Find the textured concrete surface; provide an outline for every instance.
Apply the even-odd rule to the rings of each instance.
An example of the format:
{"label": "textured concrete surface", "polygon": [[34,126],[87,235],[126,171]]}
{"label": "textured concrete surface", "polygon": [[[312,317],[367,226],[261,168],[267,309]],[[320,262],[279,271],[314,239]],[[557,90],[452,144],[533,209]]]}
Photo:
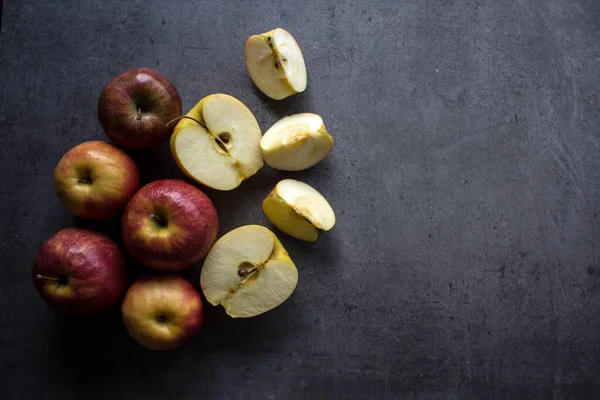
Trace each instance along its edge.
{"label": "textured concrete surface", "polygon": [[[55,1],[5,1],[0,42],[1,237],[0,300],[0,387],[3,399],[400,399],[600,399],[600,140],[599,136],[600,4],[597,0],[441,0],[302,2],[295,1]],[[328,160],[305,172],[286,174],[266,168],[231,194],[207,191],[219,209],[222,233],[249,222],[268,225],[259,203],[280,177],[298,177],[322,191],[337,212],[337,226],[312,245],[278,234],[300,269],[300,284],[291,299],[278,309],[251,320],[229,320],[220,309],[208,307],[205,327],[187,346],[169,353],[151,353],[137,346],[124,332],[118,313],[95,319],[67,320],[55,316],[39,299],[29,278],[33,256],[46,238],[63,227],[79,224],[58,202],[52,184],[53,168],[63,153],[82,141],[105,138],[96,117],[96,103],[102,86],[114,75],[137,66],[153,67],[170,78],[179,90],[186,110],[207,94],[224,91],[241,99],[255,114],[264,131],[282,115],[305,111],[320,112],[337,143]],[[243,45],[248,35],[283,26],[295,35],[303,50],[310,75],[306,93],[281,102],[270,101],[254,89],[243,64]],[[166,148],[138,156],[146,181],[162,177],[182,177]],[[115,232],[114,220],[92,227]],[[199,266],[188,274],[196,286]]]}

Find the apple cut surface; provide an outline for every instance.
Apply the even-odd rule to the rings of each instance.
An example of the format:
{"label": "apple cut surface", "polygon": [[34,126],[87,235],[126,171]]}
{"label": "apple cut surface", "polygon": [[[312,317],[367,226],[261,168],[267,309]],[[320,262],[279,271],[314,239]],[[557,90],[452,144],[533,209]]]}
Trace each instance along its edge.
{"label": "apple cut surface", "polygon": [[293,179],[286,179],[279,182],[263,202],[262,207],[265,214],[278,229],[297,239],[313,242],[318,238],[320,231],[330,230],[335,224],[335,214],[327,201],[319,192],[309,185]]}
{"label": "apple cut surface", "polygon": [[255,174],[263,165],[263,160],[260,148],[261,130],[253,114],[243,103],[231,96],[223,94],[213,94],[201,100],[186,116],[198,120],[183,119],[179,122],[171,139],[171,148],[174,159],[185,174],[197,182],[209,187],[220,190],[233,190],[244,180]]}
{"label": "apple cut surface", "polygon": [[268,311],[282,304],[292,293],[297,285],[298,277],[297,269],[284,248],[273,232],[264,227],[256,225],[248,225],[236,229],[228,233],[218,240],[209,253],[205,261],[201,272],[200,283],[205,296],[210,303],[214,305],[221,304],[230,316],[243,318],[252,317]]}
{"label": "apple cut surface", "polygon": [[276,122],[264,135],[261,140],[261,148],[266,163],[273,168],[290,171],[299,171],[313,166],[329,154],[333,146],[333,139],[327,131],[322,119],[319,115],[311,113],[302,113],[285,117]]}
{"label": "apple cut surface", "polygon": [[293,36],[281,27],[265,33],[251,36],[247,41],[245,47],[245,61],[248,72],[255,85],[266,95],[276,100],[282,99],[305,90],[307,83],[307,74],[304,60],[301,50]]}

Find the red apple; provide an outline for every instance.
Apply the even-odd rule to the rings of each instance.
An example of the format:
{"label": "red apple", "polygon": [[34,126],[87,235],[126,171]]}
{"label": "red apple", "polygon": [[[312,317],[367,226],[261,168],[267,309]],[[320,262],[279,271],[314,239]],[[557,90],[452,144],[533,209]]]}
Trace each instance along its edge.
{"label": "red apple", "polygon": [[105,219],[114,216],[124,209],[127,203],[139,188],[140,184],[140,176],[138,168],[134,161],[124,152],[111,144],[99,141],[89,141],[76,146],[65,154],[58,163],[54,173],[54,182],[57,194],[67,209],[76,215],[84,218]]}
{"label": "red apple", "polygon": [[99,233],[87,230],[75,228],[68,228],[58,232],[49,238],[38,251],[33,265],[32,276],[36,288],[43,299],[51,306],[61,312],[69,314],[87,314],[105,311],[116,305],[121,298],[127,287],[126,267],[122,252],[114,241]]}
{"label": "red apple", "polygon": [[201,326],[203,319],[203,308],[200,295],[187,280],[180,276],[174,275],[155,275],[137,280],[128,290],[121,308],[124,324],[129,334],[141,345],[152,350],[164,350],[176,348],[188,340]]}
{"label": "red apple", "polygon": [[145,266],[161,271],[170,272],[183,270],[204,257],[215,242],[218,230],[218,220],[217,213],[210,199],[201,191],[195,187],[180,180],[159,180],[145,186],[137,192],[126,207],[122,220],[121,232],[125,245],[133,257]]}
{"label": "red apple", "polygon": [[180,95],[172,83],[165,77],[152,69],[144,68],[137,68],[124,73],[112,79],[101,92],[98,104],[98,118],[107,136],[118,145],[123,147],[137,150],[158,147],[172,135],[173,126],[166,127],[167,123],[180,116],[182,112],[182,104]]}

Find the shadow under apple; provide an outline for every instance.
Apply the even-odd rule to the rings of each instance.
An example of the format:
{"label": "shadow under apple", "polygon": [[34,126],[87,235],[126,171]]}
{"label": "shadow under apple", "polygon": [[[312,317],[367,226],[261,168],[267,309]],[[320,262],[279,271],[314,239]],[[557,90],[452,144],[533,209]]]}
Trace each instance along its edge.
{"label": "shadow under apple", "polygon": [[183,346],[200,354],[240,352],[240,353],[257,352],[273,352],[289,333],[290,319],[297,318],[291,309],[292,303],[289,299],[280,306],[261,315],[250,318],[233,318],[227,315],[222,306],[213,306],[204,299],[205,318],[204,323],[198,334]]}
{"label": "shadow under apple", "polygon": [[161,179],[179,179],[191,182],[180,169],[176,164],[171,154],[169,141],[167,141],[157,148],[141,151],[128,151],[128,154],[134,159],[140,170],[141,182],[142,186],[154,181]]}
{"label": "shadow under apple", "polygon": [[267,104],[278,116],[280,119],[288,115],[306,112],[310,112],[311,107],[309,95],[310,93],[307,91],[296,94],[281,100],[275,100],[267,96],[255,86],[249,77],[248,78],[254,91],[260,98],[262,102]]}
{"label": "shadow under apple", "polygon": [[[177,360],[185,353],[185,347],[169,351],[150,351],[137,344],[126,332],[121,319],[120,306],[105,314],[85,317],[76,317],[56,316],[55,322],[56,328],[59,360],[55,361],[61,366],[56,367],[66,371],[72,386],[79,387],[85,387],[87,391],[92,390],[100,393],[111,392],[106,386],[113,382],[121,382],[124,386],[129,381],[149,380],[148,385],[152,387],[152,395],[162,394],[161,398],[167,398],[171,392],[160,383],[164,377],[164,366],[177,364]],[[139,395],[140,389],[131,387]]]}

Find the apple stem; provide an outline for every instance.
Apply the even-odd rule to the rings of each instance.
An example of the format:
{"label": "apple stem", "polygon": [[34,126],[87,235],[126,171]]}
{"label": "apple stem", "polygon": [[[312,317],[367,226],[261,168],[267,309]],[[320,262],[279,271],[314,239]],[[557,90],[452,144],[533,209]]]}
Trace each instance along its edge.
{"label": "apple stem", "polygon": [[207,130],[208,130],[208,128],[198,120],[192,117],[184,115],[185,116],[180,116],[166,123],[165,126],[168,128],[171,123],[184,119],[184,118],[189,119],[195,122]]}
{"label": "apple stem", "polygon": [[59,278],[55,278],[44,276],[40,274],[37,274],[36,279],[45,280],[55,281],[59,281],[60,280]]}
{"label": "apple stem", "polygon": [[141,108],[138,108],[138,111],[137,120],[141,120]]}
{"label": "apple stem", "polygon": [[150,217],[150,219],[154,221],[159,225],[163,227],[166,227],[168,223],[169,222],[165,219],[155,214],[151,214]]}

